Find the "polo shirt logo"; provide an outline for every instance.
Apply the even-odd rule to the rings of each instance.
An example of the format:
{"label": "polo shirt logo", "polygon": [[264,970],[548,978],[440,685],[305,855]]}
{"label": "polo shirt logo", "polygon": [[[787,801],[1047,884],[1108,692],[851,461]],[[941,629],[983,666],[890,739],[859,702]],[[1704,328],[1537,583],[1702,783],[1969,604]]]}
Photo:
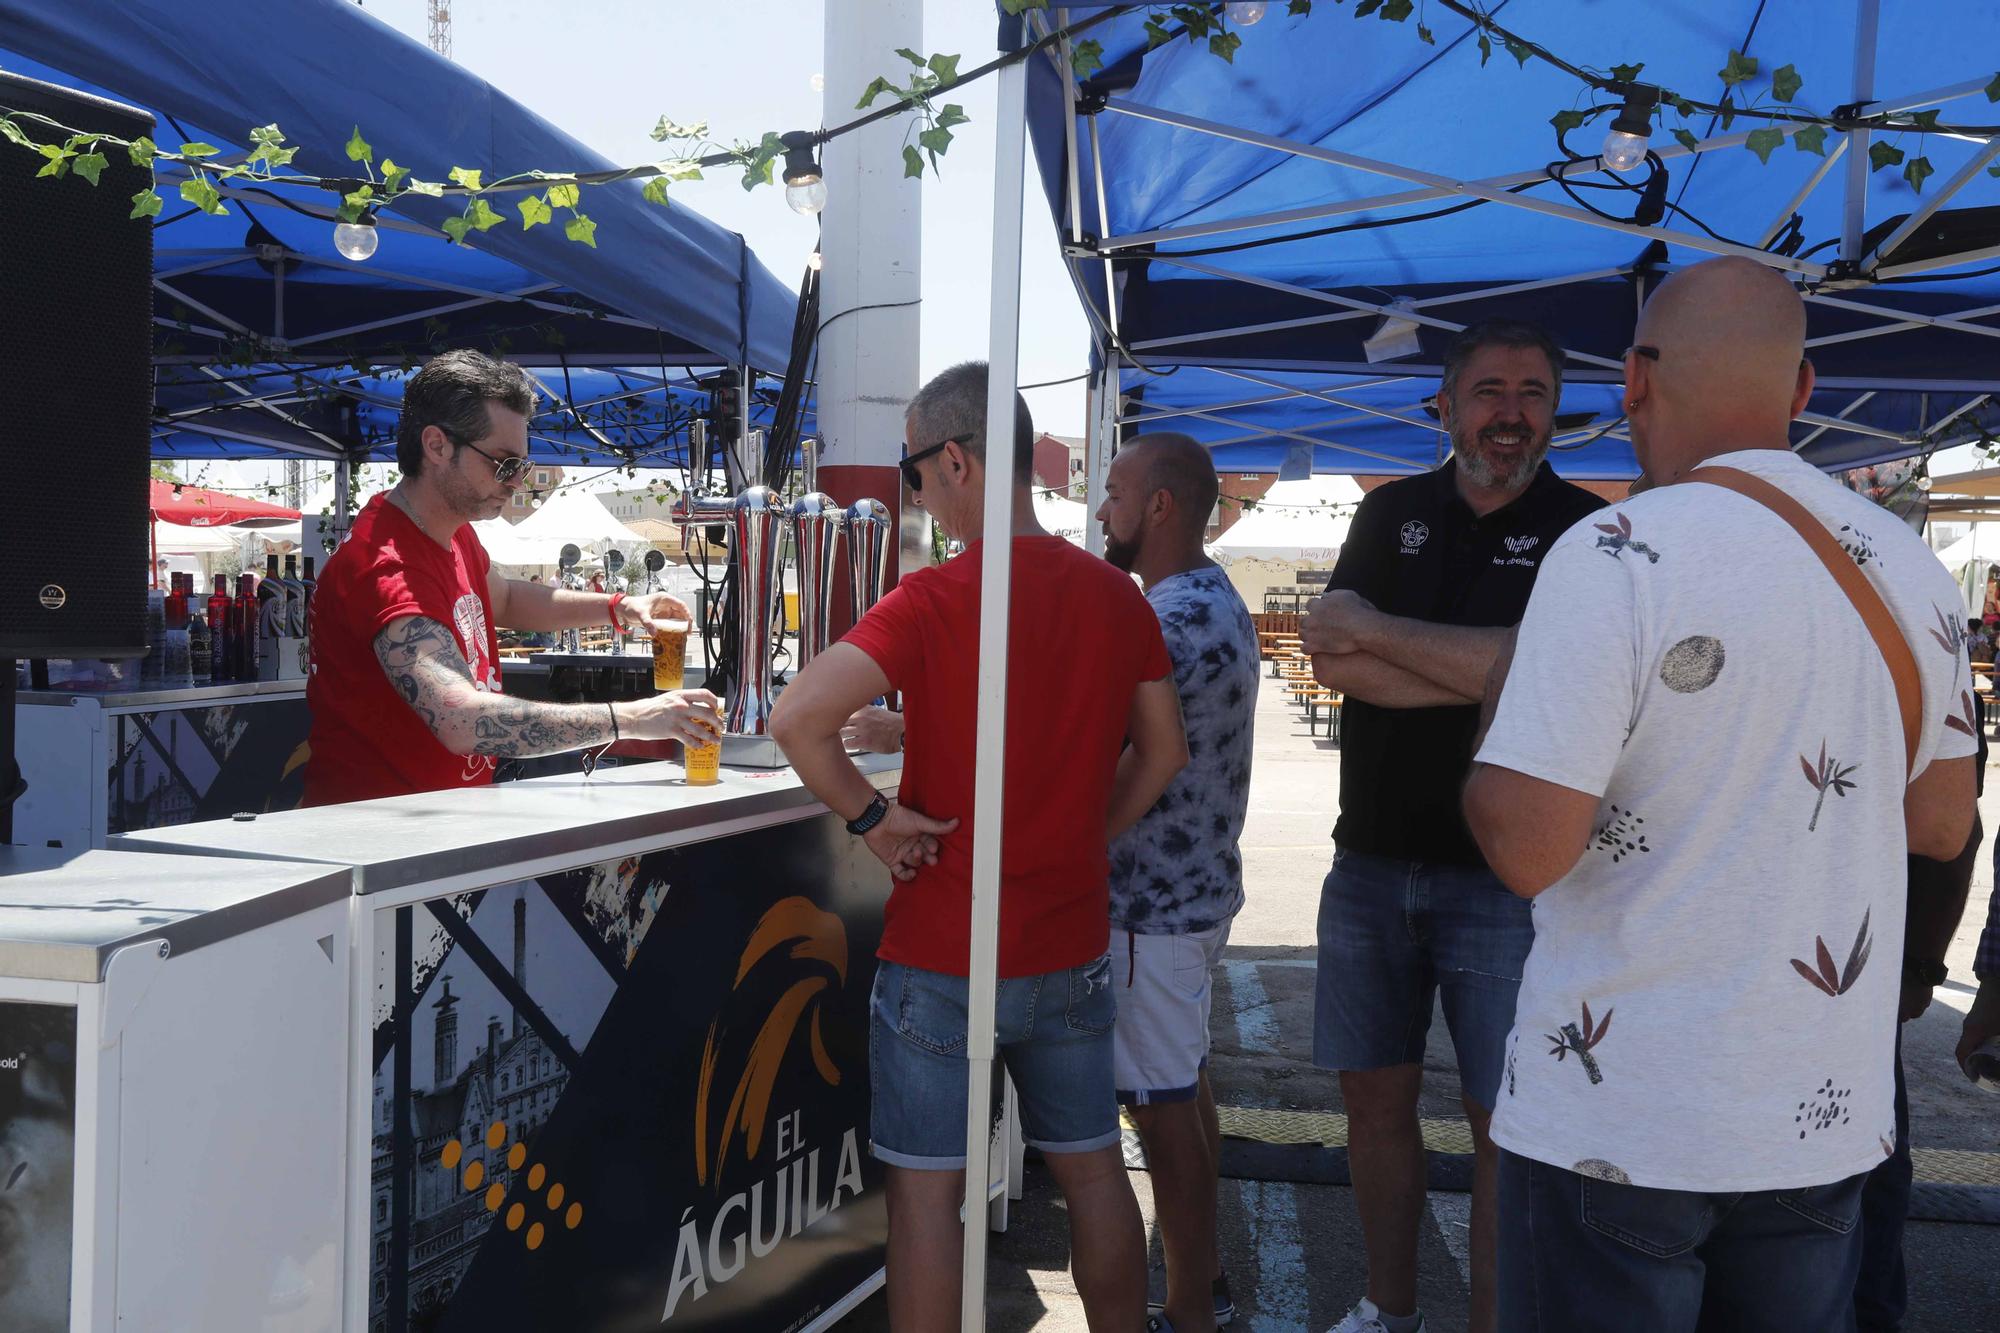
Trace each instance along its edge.
{"label": "polo shirt logo", "polygon": [[1405,551],[1413,551],[1422,546],[1430,534],[1427,525],[1420,521],[1412,520],[1405,523],[1400,530],[1400,540]]}
{"label": "polo shirt logo", "polygon": [[1517,536],[1504,539],[1504,545],[1509,552],[1517,555],[1533,549],[1539,544],[1540,540],[1539,536]]}

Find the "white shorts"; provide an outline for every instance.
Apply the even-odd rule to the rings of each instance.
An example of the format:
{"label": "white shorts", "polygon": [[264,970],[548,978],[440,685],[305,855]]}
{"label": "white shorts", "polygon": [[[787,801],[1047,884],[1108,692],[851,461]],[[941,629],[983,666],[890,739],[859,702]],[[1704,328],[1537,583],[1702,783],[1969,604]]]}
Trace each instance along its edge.
{"label": "white shorts", "polygon": [[1189,1101],[1195,1097],[1209,1047],[1209,1022],[1212,996],[1211,969],[1220,959],[1230,931],[1229,922],[1207,931],[1178,935],[1134,934],[1112,926],[1110,952],[1117,1011],[1114,1033],[1114,1080],[1120,1102],[1129,1106]]}

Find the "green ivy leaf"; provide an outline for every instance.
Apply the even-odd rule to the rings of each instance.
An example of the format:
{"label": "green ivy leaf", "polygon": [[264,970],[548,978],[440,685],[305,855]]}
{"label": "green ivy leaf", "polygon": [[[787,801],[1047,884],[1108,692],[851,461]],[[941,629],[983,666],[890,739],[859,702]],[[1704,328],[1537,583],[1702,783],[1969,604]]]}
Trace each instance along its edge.
{"label": "green ivy leaf", "polygon": [[0,118],[0,136],[15,144],[31,148],[35,147],[34,142],[18,124],[10,118]]}
{"label": "green ivy leaf", "polygon": [[1312,0],[1290,0],[1287,14],[1299,16],[1309,16],[1312,8]]}
{"label": "green ivy leaf", "polygon": [[1803,84],[1803,80],[1791,63],[1779,67],[1773,74],[1772,91],[1775,100],[1782,102],[1791,102]]}
{"label": "green ivy leaf", "polygon": [[1673,131],[1675,139],[1683,146],[1692,151],[1697,148],[1699,141],[1696,135],[1685,128],[1678,128]]}
{"label": "green ivy leaf", "polygon": [[94,152],[78,156],[72,164],[76,174],[86,179],[93,186],[98,184],[100,174],[108,164],[108,159],[101,153]]}
{"label": "green ivy leaf", "polygon": [[921,178],[924,170],[924,163],[922,157],[914,146],[904,145],[903,152],[906,178]]}
{"label": "green ivy leaf", "polygon": [[1578,110],[1564,110],[1557,113],[1552,117],[1550,123],[1560,133],[1579,128],[1585,124],[1587,119],[1584,113]]}
{"label": "green ivy leaf", "polygon": [[918,141],[922,148],[931,154],[931,165],[935,169],[937,156],[947,152],[953,137],[951,130],[941,127],[934,127],[919,133]]}
{"label": "green ivy leaf", "polygon": [[1420,22],[1417,26],[1416,31],[1419,40],[1429,45],[1436,46],[1436,40],[1433,31]]}
{"label": "green ivy leaf", "polygon": [[349,160],[356,161],[371,162],[373,154],[372,146],[362,137],[357,125],[353,129],[350,139],[345,146],[346,155]]}
{"label": "green ivy leaf", "polygon": [[554,183],[546,189],[546,201],[550,207],[575,209],[580,197],[580,187],[573,183]]}
{"label": "green ivy leaf", "polygon": [[470,220],[463,216],[454,216],[443,220],[441,227],[453,244],[465,244],[465,237],[471,226]]}
{"label": "green ivy leaf", "polygon": [[196,176],[181,183],[178,189],[181,197],[211,215],[227,215],[228,210],[222,204],[215,186],[204,177]]}
{"label": "green ivy leaf", "polygon": [[2000,102],[2000,73],[1996,73],[1995,77],[1983,90],[1988,101]]}
{"label": "green ivy leaf", "polygon": [[1525,43],[1509,37],[1505,42],[1505,47],[1508,53],[1516,58],[1518,67],[1525,67],[1525,63],[1533,53],[1532,49]]}
{"label": "green ivy leaf", "polygon": [[392,159],[384,158],[381,164],[381,169],[384,174],[384,193],[392,195],[401,192],[411,173],[408,168],[401,167],[394,163]]}
{"label": "green ivy leaf", "polygon": [[1243,43],[1240,36],[1234,32],[1225,31],[1216,33],[1209,38],[1209,51],[1233,65],[1233,56]]}
{"label": "green ivy leaf", "polygon": [[772,183],[774,162],[785,153],[784,146],[778,134],[767,130],[757,148],[745,150],[745,172],[741,183],[746,192],[760,184],[768,185]]}
{"label": "green ivy leaf", "polygon": [[1170,40],[1170,33],[1163,23],[1156,17],[1150,16],[1144,21],[1144,27],[1148,40],[1148,50],[1154,49]]}
{"label": "green ivy leaf", "polygon": [[[127,145],[127,151],[132,165],[143,167],[150,166],[157,154],[157,147],[149,137],[141,136]],[[12,122],[6,122],[9,126]]]}
{"label": "green ivy leaf", "polygon": [[1001,0],[1002,7],[1007,14],[1017,16],[1028,10],[1043,10],[1047,8],[1048,0]]}
{"label": "green ivy leaf", "polygon": [[655,140],[662,142],[672,139],[697,139],[705,137],[708,132],[708,125],[706,121],[697,122],[690,125],[681,125],[663,115],[649,135]]}
{"label": "green ivy leaf", "polygon": [[945,104],[935,117],[935,124],[941,127],[949,128],[969,122],[971,118],[965,113],[961,104]]}
{"label": "green ivy leaf", "polygon": [[1921,193],[1926,179],[1934,174],[1934,169],[1927,156],[1919,156],[1908,161],[1902,174],[1904,178],[1916,192]]}
{"label": "green ivy leaf", "polygon": [[565,224],[565,235],[569,240],[587,245],[591,248],[597,248],[594,236],[596,225],[588,216],[578,213]]}
{"label": "green ivy leaf", "polygon": [[448,173],[447,179],[454,184],[476,191],[482,188],[482,169],[470,169],[454,166]]}
{"label": "green ivy leaf", "polygon": [[1414,0],[1389,0],[1379,12],[1379,17],[1385,21],[1403,22],[1408,19],[1414,10]]}
{"label": "green ivy leaf", "polygon": [[1745,148],[1759,156],[1761,162],[1768,164],[1771,153],[1783,144],[1785,137],[1784,130],[1774,127],[1767,127],[1750,132],[1746,139]]}
{"label": "green ivy leaf", "polygon": [[1671,104],[1676,112],[1684,118],[1692,117],[1695,113],[1695,109],[1691,101],[1683,96],[1676,95],[1671,100]]}
{"label": "green ivy leaf", "polygon": [[163,206],[163,198],[154,189],[146,189],[137,192],[132,197],[133,207],[127,219],[135,219],[143,217],[157,217],[161,213]]}
{"label": "green ivy leaf", "polygon": [[1733,87],[1748,80],[1756,75],[1759,63],[1756,58],[1747,57],[1739,51],[1732,49],[1725,67],[1717,73],[1726,87]]}
{"label": "green ivy leaf", "polygon": [[1482,69],[1490,59],[1492,52],[1492,45],[1489,37],[1483,30],[1476,41],[1481,57],[1480,62]]}
{"label": "green ivy leaf", "polygon": [[1620,64],[1611,66],[1611,76],[1614,81],[1625,83],[1630,83],[1636,81],[1644,67],[1644,62],[1630,64]]}
{"label": "green ivy leaf", "polygon": [[907,48],[897,48],[895,53],[903,57],[918,68],[922,68],[926,65],[924,57],[912,49]]}
{"label": "green ivy leaf", "polygon": [[374,192],[372,186],[364,184],[357,189],[344,195],[342,206],[336,211],[340,221],[350,223],[357,222],[373,197]]}
{"label": "green ivy leaf", "polygon": [[895,93],[899,91],[898,86],[883,76],[877,76],[867,85],[861,97],[855,105],[857,110],[869,107],[876,97],[884,93]]}
{"label": "green ivy leaf", "polygon": [[1825,144],[1826,130],[1824,126],[1812,125],[1798,131],[1792,136],[1793,145],[1796,150],[1814,153],[1821,156],[1825,155]]}
{"label": "green ivy leaf", "polygon": [[933,54],[926,63],[931,72],[935,75],[939,83],[947,83],[957,79],[957,68],[961,58],[959,54]]}
{"label": "green ivy leaf", "polygon": [[1719,104],[1720,108],[1718,118],[1720,128],[1726,132],[1730,127],[1736,117],[1736,107],[1726,98]]}
{"label": "green ivy leaf", "polygon": [[1360,0],[1353,13],[1353,18],[1360,19],[1369,16],[1381,7],[1383,0]]}
{"label": "green ivy leaf", "polygon": [[504,221],[502,215],[492,209],[483,197],[474,197],[465,213],[471,226],[483,232]]}
{"label": "green ivy leaf", "polygon": [[1072,46],[1071,58],[1072,68],[1077,78],[1085,78],[1094,71],[1103,67],[1102,55],[1104,50],[1100,41],[1093,39],[1087,39]]}
{"label": "green ivy leaf", "polygon": [[[553,210],[545,200],[538,196],[528,195],[519,202],[518,209],[522,218],[522,229],[526,231],[536,225],[550,222],[554,215]],[[648,182],[649,189],[653,184],[665,184],[658,177]]]}
{"label": "green ivy leaf", "polygon": [[1890,166],[1902,163],[1905,157],[1903,150],[1879,138],[1870,145],[1869,156],[1872,171],[1878,171]]}
{"label": "green ivy leaf", "polygon": [[217,146],[202,142],[193,142],[183,145],[179,150],[179,155],[184,158],[198,159],[218,155],[221,151]]}
{"label": "green ivy leaf", "polygon": [[1987,175],[2000,179],[2000,164],[1987,168]]}
{"label": "green ivy leaf", "polygon": [[1941,113],[1937,108],[1914,112],[1911,119],[1919,129],[1926,132],[1933,131],[1937,129]]}
{"label": "green ivy leaf", "polygon": [[69,166],[69,159],[65,156],[59,155],[61,150],[57,149],[58,156],[50,158],[36,174],[37,177],[54,177],[59,178],[67,173]]}
{"label": "green ivy leaf", "polygon": [[669,179],[665,176],[655,176],[646,181],[642,190],[642,197],[648,202],[664,206],[669,206]]}
{"label": "green ivy leaf", "polygon": [[414,179],[407,181],[404,187],[407,193],[428,197],[441,198],[444,192],[443,183]]}

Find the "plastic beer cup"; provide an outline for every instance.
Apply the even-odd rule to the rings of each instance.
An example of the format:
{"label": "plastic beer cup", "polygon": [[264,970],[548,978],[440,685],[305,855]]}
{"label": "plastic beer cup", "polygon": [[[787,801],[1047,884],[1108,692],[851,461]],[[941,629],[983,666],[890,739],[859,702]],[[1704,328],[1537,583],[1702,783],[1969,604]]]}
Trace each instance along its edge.
{"label": "plastic beer cup", "polygon": [[684,687],[686,642],[689,625],[685,620],[656,621],[653,634],[654,668],[654,686],[657,691],[677,690]]}
{"label": "plastic beer cup", "polygon": [[716,731],[707,743],[698,745],[683,743],[683,759],[686,784],[692,786],[716,785],[719,781],[720,759],[721,750],[720,733]]}

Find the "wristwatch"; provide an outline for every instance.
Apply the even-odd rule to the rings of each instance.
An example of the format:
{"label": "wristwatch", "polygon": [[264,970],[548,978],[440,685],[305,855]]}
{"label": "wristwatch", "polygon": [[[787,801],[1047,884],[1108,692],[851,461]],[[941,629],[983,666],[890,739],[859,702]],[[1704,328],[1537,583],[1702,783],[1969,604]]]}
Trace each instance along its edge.
{"label": "wristwatch", "polygon": [[860,815],[854,819],[846,822],[845,827],[849,833],[858,836],[864,835],[883,821],[889,811],[889,804],[878,791]]}
{"label": "wristwatch", "polygon": [[1933,989],[1944,983],[1948,975],[1948,967],[1941,960],[1906,957],[1903,963],[1903,973],[1905,981],[1914,981],[1927,988]]}

